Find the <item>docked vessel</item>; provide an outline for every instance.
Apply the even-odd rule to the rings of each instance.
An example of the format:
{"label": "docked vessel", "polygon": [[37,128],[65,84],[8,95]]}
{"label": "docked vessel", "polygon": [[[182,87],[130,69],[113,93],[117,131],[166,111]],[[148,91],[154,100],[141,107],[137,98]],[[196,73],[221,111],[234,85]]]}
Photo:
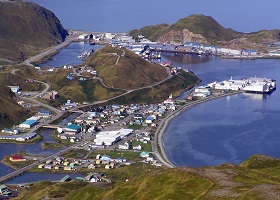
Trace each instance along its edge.
{"label": "docked vessel", "polygon": [[85,59],[89,57],[94,51],[93,49],[90,51],[86,51],[79,55],[78,54],[78,58]]}
{"label": "docked vessel", "polygon": [[231,76],[231,79],[220,82],[214,82],[207,85],[215,89],[224,90],[228,90],[239,91],[239,90],[247,92],[258,93],[269,93],[276,89],[276,80],[274,79],[262,78],[254,77],[246,78],[239,80],[233,80]]}

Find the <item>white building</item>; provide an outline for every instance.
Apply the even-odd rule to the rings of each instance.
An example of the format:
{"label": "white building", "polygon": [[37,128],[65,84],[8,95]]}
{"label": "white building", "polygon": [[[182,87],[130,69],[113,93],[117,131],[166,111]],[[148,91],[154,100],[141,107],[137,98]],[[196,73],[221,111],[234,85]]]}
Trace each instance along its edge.
{"label": "white building", "polygon": [[79,39],[83,40],[88,39],[88,36],[90,35],[86,34],[81,34],[83,35],[79,35],[78,38]]}

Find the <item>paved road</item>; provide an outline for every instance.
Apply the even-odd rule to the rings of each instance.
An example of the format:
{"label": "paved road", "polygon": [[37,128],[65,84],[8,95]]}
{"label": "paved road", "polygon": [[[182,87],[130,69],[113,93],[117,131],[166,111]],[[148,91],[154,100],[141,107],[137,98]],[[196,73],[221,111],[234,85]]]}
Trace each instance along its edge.
{"label": "paved road", "polygon": [[30,58],[29,58],[22,63],[23,64],[30,66],[32,66],[34,65],[30,63],[37,61],[42,58],[54,52],[55,51],[57,51],[63,48],[73,42],[74,40],[77,36],[75,35],[71,35],[69,36],[68,36],[64,42],[56,46],[51,47],[45,51],[37,55]]}

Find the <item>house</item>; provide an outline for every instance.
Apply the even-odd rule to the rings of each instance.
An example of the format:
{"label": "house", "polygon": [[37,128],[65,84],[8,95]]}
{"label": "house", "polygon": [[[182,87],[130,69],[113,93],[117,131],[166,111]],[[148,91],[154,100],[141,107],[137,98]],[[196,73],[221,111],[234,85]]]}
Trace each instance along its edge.
{"label": "house", "polygon": [[142,149],[141,145],[135,145],[134,147],[133,145],[133,150],[141,150]]}
{"label": "house", "polygon": [[51,115],[52,114],[51,111],[47,110],[39,110],[38,113],[39,116],[43,117],[47,117]]}
{"label": "house", "polygon": [[60,181],[61,182],[67,182],[71,180],[70,176],[68,175],[64,176]]}
{"label": "house", "polygon": [[52,169],[52,165],[46,165],[45,164],[44,169]]}
{"label": "house", "polygon": [[70,124],[72,125],[69,125],[65,127],[64,128],[65,134],[72,135],[74,135],[80,132],[81,130],[81,126],[74,124]]}
{"label": "house", "polygon": [[22,156],[16,156],[18,155],[14,156],[10,156],[9,160],[10,158],[10,161],[15,162],[20,162],[28,160],[26,158]]}
{"label": "house", "polygon": [[20,91],[20,86],[8,86],[11,90],[12,92],[16,93]]}
{"label": "house", "polygon": [[145,119],[145,123],[150,124],[152,124],[154,120],[154,117],[153,116],[149,116]]}
{"label": "house", "polygon": [[78,38],[78,39],[83,40],[87,39],[89,36],[88,34],[81,34],[83,35],[79,35]]}
{"label": "house", "polygon": [[104,154],[104,155],[101,156],[100,160],[103,161],[107,161],[109,163],[111,158],[110,157],[110,156]]}
{"label": "house", "polygon": [[65,166],[64,169],[66,171],[71,171],[72,169],[73,168],[69,166]]}
{"label": "house", "polygon": [[145,158],[149,157],[149,153],[144,151],[140,153],[140,157]]}
{"label": "house", "polygon": [[92,163],[88,165],[88,169],[95,169],[96,168],[94,164],[92,164]]}
{"label": "house", "polygon": [[42,164],[38,165],[38,167],[39,169],[43,169],[45,165],[46,164]]}
{"label": "house", "polygon": [[19,130],[15,129],[4,128],[2,131],[3,133],[14,134],[19,134]]}
{"label": "house", "polygon": [[170,94],[168,99],[164,101],[164,104],[173,104],[171,105],[175,104],[175,100],[173,99],[172,94]]}
{"label": "house", "polygon": [[243,50],[242,52],[242,56],[257,56],[257,50]]}
{"label": "house", "polygon": [[6,196],[10,195],[12,192],[8,189],[6,185],[0,185],[0,193],[1,195]]}

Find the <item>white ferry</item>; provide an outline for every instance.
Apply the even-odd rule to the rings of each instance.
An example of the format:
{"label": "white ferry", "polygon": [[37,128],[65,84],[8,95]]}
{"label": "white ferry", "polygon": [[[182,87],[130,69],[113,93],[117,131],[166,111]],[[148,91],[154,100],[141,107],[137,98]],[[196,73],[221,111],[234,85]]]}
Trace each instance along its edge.
{"label": "white ferry", "polygon": [[271,51],[269,53],[270,56],[280,56],[280,49],[275,50]]}
{"label": "white ferry", "polygon": [[239,80],[233,80],[231,76],[231,79],[220,82],[214,82],[207,85],[215,89],[224,90],[228,90],[239,91],[239,90],[247,92],[258,93],[269,93],[276,89],[276,80],[273,79],[263,78],[254,77],[246,78]]}

